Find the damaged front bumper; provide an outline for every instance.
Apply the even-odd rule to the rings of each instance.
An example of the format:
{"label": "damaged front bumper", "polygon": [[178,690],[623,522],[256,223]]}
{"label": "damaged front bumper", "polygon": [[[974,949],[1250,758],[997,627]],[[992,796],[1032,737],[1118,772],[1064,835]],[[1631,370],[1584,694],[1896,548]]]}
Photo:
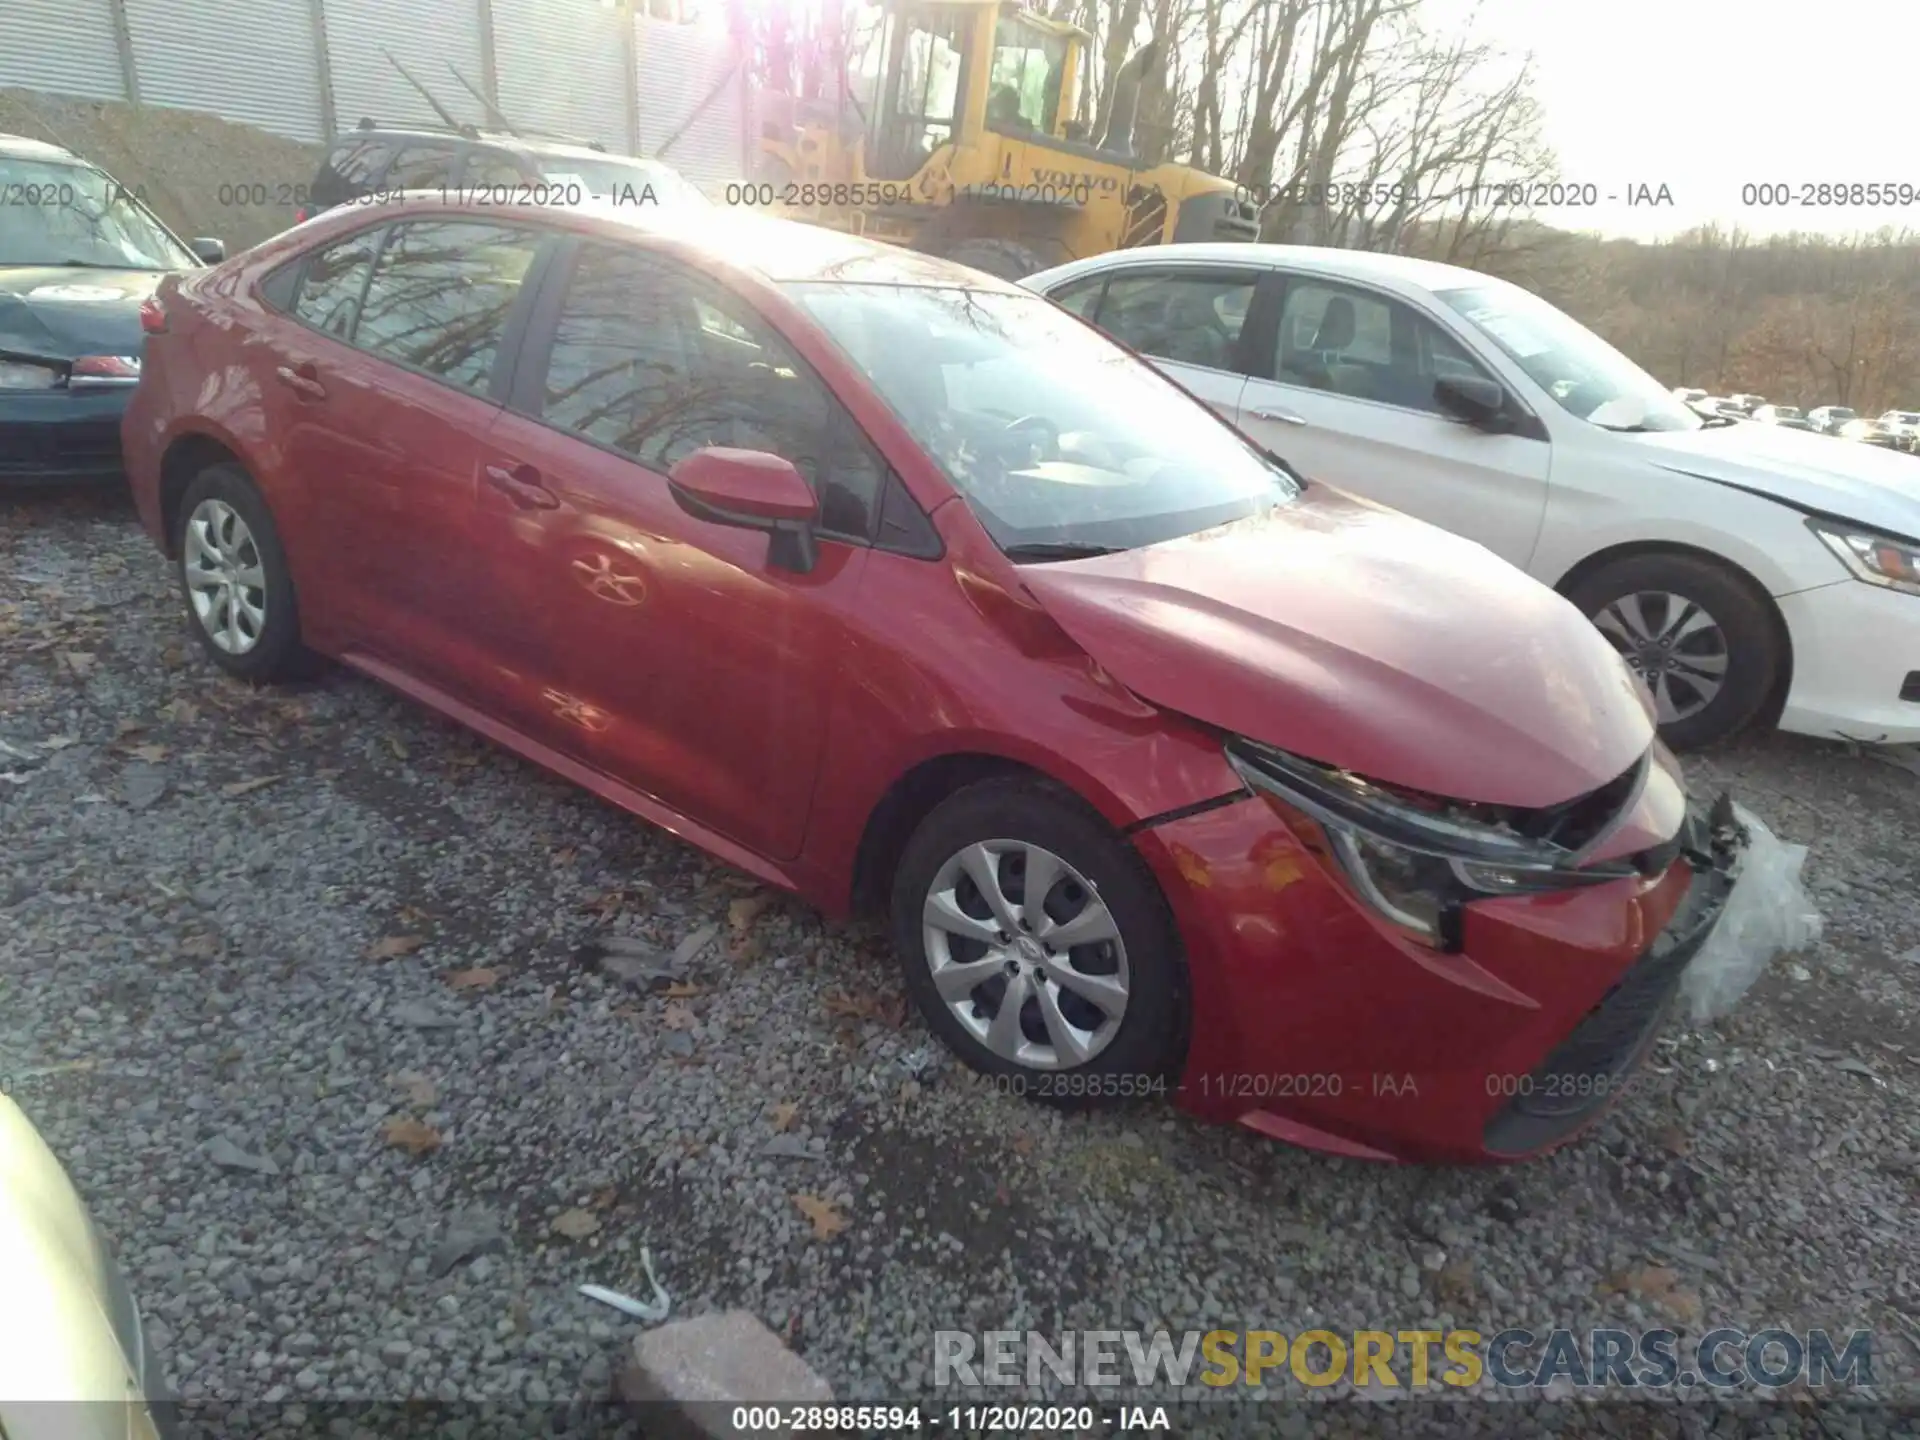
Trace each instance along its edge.
{"label": "damaged front bumper", "polygon": [[1743,815],[1724,792],[1709,810],[1692,806],[1674,842],[1675,859],[1688,865],[1691,881],[1679,907],[1653,942],[1486,1124],[1482,1140],[1489,1155],[1520,1157],[1560,1143],[1593,1119],[1622,1093],[1645,1058],[1682,989],[1687,972],[1733,908],[1736,889],[1759,882],[1746,863],[1754,837],[1751,818]]}

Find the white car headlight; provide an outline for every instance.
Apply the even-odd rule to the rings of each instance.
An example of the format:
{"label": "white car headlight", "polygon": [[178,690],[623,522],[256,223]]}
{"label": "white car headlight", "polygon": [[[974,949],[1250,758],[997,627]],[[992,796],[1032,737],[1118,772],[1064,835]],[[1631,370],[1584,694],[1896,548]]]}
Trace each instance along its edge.
{"label": "white car headlight", "polygon": [[1859,580],[1920,596],[1920,545],[1840,523],[1814,518],[1807,522],[1809,527]]}

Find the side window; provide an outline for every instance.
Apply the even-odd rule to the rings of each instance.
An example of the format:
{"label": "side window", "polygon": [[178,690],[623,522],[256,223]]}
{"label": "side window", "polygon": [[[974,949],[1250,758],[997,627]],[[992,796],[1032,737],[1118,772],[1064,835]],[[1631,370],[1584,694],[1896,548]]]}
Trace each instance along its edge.
{"label": "side window", "polygon": [[464,389],[486,390],[505,324],[543,237],[531,230],[476,222],[409,222],[397,226],[371,277],[352,341],[360,348],[426,372]]}
{"label": "side window", "polygon": [[383,229],[377,226],[344,239],[309,255],[291,311],[295,318],[314,329],[346,340],[351,337]]}
{"label": "side window", "polygon": [[1485,376],[1485,369],[1442,328],[1404,303],[1371,291],[1313,280],[1293,279],[1288,281],[1280,316],[1274,374],[1279,382],[1431,413],[1441,413],[1433,398],[1434,381],[1446,376]]}
{"label": "side window", "polygon": [[1112,276],[1099,309],[1098,326],[1141,353],[1162,359],[1220,370],[1235,370],[1236,346],[1250,306],[1256,283],[1253,276],[1214,272],[1184,273],[1156,271]]}
{"label": "side window", "polygon": [[767,451],[791,461],[820,497],[822,530],[865,542],[871,538],[886,467],[825,386],[751,308],[725,290],[634,250],[590,244],[581,250],[557,326],[543,386],[542,419],[627,454],[660,473],[697,449],[721,446]]}
{"label": "side window", "polygon": [[516,187],[527,182],[528,177],[522,171],[514,157],[504,152],[484,149],[473,149],[468,152],[460,183],[463,188],[475,189],[496,186]]}
{"label": "side window", "polygon": [[452,146],[438,144],[411,145],[401,151],[382,180],[382,190],[419,189],[434,189],[446,187],[450,182],[455,152]]}
{"label": "side window", "polygon": [[1107,277],[1098,275],[1070,283],[1049,295],[1051,300],[1082,319],[1093,320]]}
{"label": "side window", "polygon": [[314,188],[316,203],[335,204],[370,191],[395,149],[388,140],[371,138],[352,138],[339,141],[325,160]]}

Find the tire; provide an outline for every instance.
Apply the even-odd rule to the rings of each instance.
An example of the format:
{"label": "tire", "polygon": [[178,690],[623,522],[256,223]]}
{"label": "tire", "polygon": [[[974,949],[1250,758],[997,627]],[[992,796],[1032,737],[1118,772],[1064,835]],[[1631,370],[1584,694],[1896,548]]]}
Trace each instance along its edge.
{"label": "tire", "polygon": [[[1721,563],[1698,556],[1647,553],[1608,564],[1569,588],[1567,597],[1589,617],[1654,692],[1660,711],[1661,738],[1676,751],[1692,749],[1730,738],[1752,724],[1772,695],[1786,657],[1764,595],[1748,580]],[[1710,684],[1718,671],[1718,689]]]}
{"label": "tire", "polygon": [[[1005,1080],[1007,1089],[1068,1109],[1103,1107],[1170,1091],[1169,1077],[1184,1053],[1187,1013],[1185,964],[1172,918],[1150,871],[1119,835],[1069,793],[1034,780],[992,779],[956,791],[922,820],[905,847],[894,877],[890,915],[908,990],[929,1026],[968,1067]],[[1010,946],[1003,949],[990,937],[992,909],[968,874],[967,859],[985,854],[1008,907]],[[1059,865],[1040,919],[1024,914],[1024,875],[1043,856]],[[1117,940],[1072,944],[1049,956],[1036,937],[1064,933],[1068,920],[1095,930],[1102,909]],[[943,992],[935,970],[978,964],[978,985]],[[1118,1005],[1110,987],[1097,1005],[1084,994],[1102,981],[1123,985]],[[1017,1013],[1007,1011],[1008,993],[1017,984],[1027,995]],[[1081,978],[1077,989],[1051,978],[1064,970]],[[953,931],[930,923],[930,912],[951,916]],[[1050,1029],[1043,1009],[1049,1002],[1064,1030]]]}
{"label": "tire", "polygon": [[[314,673],[319,659],[302,644],[297,599],[281,542],[268,507],[247,473],[238,464],[222,463],[207,468],[190,483],[180,503],[175,537],[179,578],[189,625],[205,652],[225,673],[245,680],[262,682],[298,678]],[[241,578],[243,583],[224,585],[207,583],[216,574]]]}
{"label": "tire", "polygon": [[944,252],[943,258],[1005,280],[1016,281],[1049,268],[1051,262],[1037,250],[1018,241],[976,238],[960,241]]}

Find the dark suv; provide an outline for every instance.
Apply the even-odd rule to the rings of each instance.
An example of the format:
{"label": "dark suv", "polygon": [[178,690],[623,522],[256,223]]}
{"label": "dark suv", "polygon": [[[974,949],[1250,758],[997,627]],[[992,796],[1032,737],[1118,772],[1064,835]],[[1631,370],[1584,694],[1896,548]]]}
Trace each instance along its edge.
{"label": "dark suv", "polygon": [[662,162],[610,154],[604,147],[474,128],[435,129],[382,126],[369,118],[336,139],[323,159],[306,204],[295,213],[299,222],[334,207],[375,195],[412,190],[484,190],[499,186],[502,201],[572,203],[597,197],[618,204],[711,203],[676,171]]}

